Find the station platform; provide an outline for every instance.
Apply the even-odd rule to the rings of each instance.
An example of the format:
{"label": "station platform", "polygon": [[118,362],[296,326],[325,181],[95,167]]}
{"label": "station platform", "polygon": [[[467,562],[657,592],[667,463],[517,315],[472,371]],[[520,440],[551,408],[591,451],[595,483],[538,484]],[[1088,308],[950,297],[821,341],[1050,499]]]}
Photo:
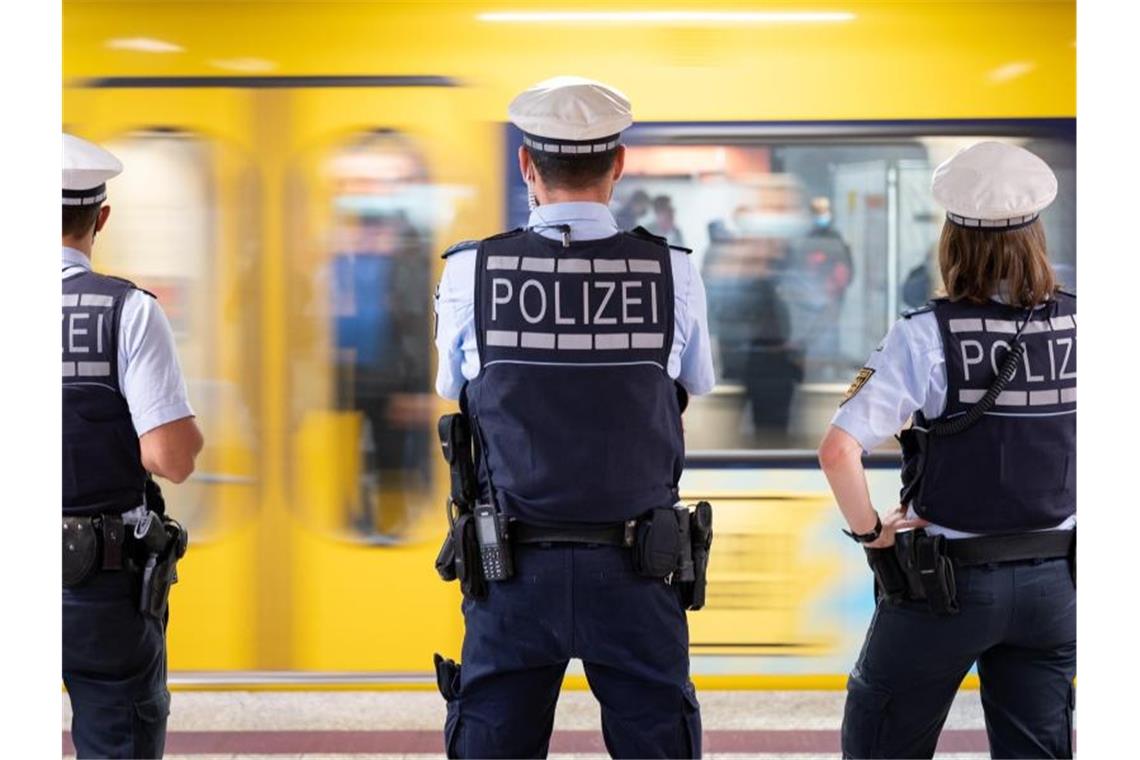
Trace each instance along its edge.
{"label": "station platform", "polygon": [[[366,758],[443,758],[444,701],[433,691],[324,691],[174,691],[166,748],[166,758]],[[704,757],[803,758],[837,756],[845,691],[704,691],[698,693],[702,705]],[[605,756],[597,703],[588,691],[564,691],[558,703],[550,757],[562,758]],[[979,694],[976,690],[960,691],[941,736],[937,758],[982,758],[989,757]],[[70,705],[63,695],[63,757],[75,757],[69,734]]]}

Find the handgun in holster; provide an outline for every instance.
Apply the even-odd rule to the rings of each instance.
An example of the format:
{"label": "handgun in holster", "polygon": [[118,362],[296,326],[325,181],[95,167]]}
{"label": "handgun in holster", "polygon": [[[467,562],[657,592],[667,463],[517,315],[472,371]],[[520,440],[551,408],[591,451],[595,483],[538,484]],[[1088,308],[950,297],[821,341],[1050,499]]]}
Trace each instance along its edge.
{"label": "handgun in holster", "polygon": [[697,610],[704,606],[708,560],[712,537],[712,518],[710,504],[701,501],[693,510],[683,507],[665,507],[652,510],[648,516],[638,521],[632,548],[634,571],[645,577],[664,578],[679,588],[683,604],[688,609]]}
{"label": "handgun in holster", "polygon": [[142,542],[146,552],[146,558],[143,569],[140,599],[140,612],[165,622],[171,586],[178,581],[177,563],[185,554],[188,544],[188,533],[180,523],[172,518],[150,511],[145,519],[136,526],[135,537]]}
{"label": "handgun in holster", "polygon": [[485,598],[487,589],[482,572],[479,546],[473,512],[478,495],[478,486],[475,469],[473,433],[468,418],[463,413],[442,415],[437,426],[442,451],[450,472],[450,490],[447,505],[449,528],[435,562],[436,571],[444,581],[459,581],[464,596],[479,599]]}

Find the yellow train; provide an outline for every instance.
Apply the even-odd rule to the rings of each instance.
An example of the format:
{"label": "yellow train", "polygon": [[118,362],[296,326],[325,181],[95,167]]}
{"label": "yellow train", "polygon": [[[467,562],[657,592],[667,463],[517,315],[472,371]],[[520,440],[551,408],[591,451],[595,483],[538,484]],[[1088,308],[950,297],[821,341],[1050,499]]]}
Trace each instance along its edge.
{"label": "yellow train", "polygon": [[[928,258],[942,218],[926,190],[931,167],[963,143],[982,135],[1026,143],[1055,166],[1062,190],[1046,221],[1062,277],[1075,284],[1075,9],[1073,3],[766,3],[609,3],[119,2],[64,0],[64,129],[108,145],[127,167],[111,188],[112,221],[96,248],[96,266],[131,277],[158,295],[173,324],[193,403],[209,443],[191,483],[167,489],[172,511],[187,521],[193,538],[172,602],[171,667],[182,682],[427,684],[433,650],[457,655],[462,632],[457,588],[440,582],[431,567],[444,524],[446,474],[432,435],[434,418],[449,408],[433,394],[431,298],[444,246],[520,224],[526,210],[504,106],[519,89],[548,76],[574,72],[623,88],[635,106],[626,174],[613,207],[624,224],[645,224],[693,249],[708,286],[720,385],[685,415],[690,460],[683,491],[717,502],[717,532],[709,609],[692,616],[694,670],[701,685],[833,684],[853,659],[871,599],[860,555],[839,539],[832,504],[810,451],[851,377],[899,310],[936,288]],[[872,476],[876,498],[888,503],[897,484],[893,453],[880,452]]]}

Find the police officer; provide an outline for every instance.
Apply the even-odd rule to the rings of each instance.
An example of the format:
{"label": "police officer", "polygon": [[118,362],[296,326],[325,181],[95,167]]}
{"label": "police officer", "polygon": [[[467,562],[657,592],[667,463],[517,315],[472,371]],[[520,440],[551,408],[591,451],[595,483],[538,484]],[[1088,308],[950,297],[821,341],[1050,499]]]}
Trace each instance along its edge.
{"label": "police officer", "polygon": [[714,384],[703,283],[687,252],[643,231],[620,231],[607,205],[624,166],[621,132],[632,124],[629,100],[610,86],[577,77],[557,77],[531,87],[511,101],[508,118],[524,135],[517,159],[533,208],[526,228],[449,248],[437,295],[438,393],[459,402],[476,429],[481,494],[509,519],[515,575],[510,580],[488,583],[487,598],[464,600],[466,632],[457,682],[440,684],[448,701],[445,750],[453,757],[545,757],[563,675],[570,658],[581,658],[592,691],[600,702],[604,738],[611,755],[630,757],[695,757],[701,752],[699,707],[689,675],[687,620],[675,583],[634,572],[631,548],[622,541],[623,529],[652,510],[675,505],[684,456],[681,414],[689,394],[708,393]]}
{"label": "police officer", "polygon": [[[821,444],[819,458],[854,539],[867,547],[880,598],[864,646],[851,674],[841,737],[846,757],[930,757],[960,682],[976,662],[991,752],[994,757],[1071,757],[1075,660],[1075,518],[1076,298],[1056,286],[1039,214],[1056,197],[1056,177],[1045,163],[1025,149],[997,142],[980,142],[959,152],[936,169],[931,189],[947,213],[939,245],[939,263],[947,294],[897,320],[854,381]],[[913,413],[913,426],[903,432],[903,504],[880,518],[871,504],[859,457],[891,437]]]}
{"label": "police officer", "polygon": [[93,272],[91,260],[94,240],[110,218],[106,182],[120,173],[123,166],[112,154],[89,142],[63,134],[62,232],[63,450],[64,585],[62,598],[63,676],[73,709],[72,736],[79,757],[160,757],[163,752],[170,695],[166,688],[165,614],[148,606],[143,592],[156,586],[173,548],[161,516],[161,493],[149,478],[151,474],[179,483],[190,475],[202,443],[178,363],[171,328],[154,297],[126,280]]}

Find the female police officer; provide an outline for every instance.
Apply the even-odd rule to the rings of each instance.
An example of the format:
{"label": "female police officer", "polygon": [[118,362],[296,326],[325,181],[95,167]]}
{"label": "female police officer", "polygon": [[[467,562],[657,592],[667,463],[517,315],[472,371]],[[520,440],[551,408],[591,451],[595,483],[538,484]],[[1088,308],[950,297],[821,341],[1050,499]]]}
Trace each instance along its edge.
{"label": "female police officer", "polygon": [[[845,757],[931,757],[958,685],[976,662],[992,755],[1003,757],[1071,757],[1071,721],[1075,664],[1075,583],[1067,557],[1075,556],[1076,298],[1056,287],[1038,214],[1056,195],[1056,179],[1046,164],[1023,148],[983,141],[957,153],[934,172],[933,194],[947,211],[938,256],[947,295],[899,319],[856,378],[822,442],[818,456],[853,537],[867,547],[880,598],[862,651],[850,675],[842,736]],[[898,430],[913,413],[915,423],[900,436],[904,457],[902,506],[880,519],[871,505],[860,458]]]}

